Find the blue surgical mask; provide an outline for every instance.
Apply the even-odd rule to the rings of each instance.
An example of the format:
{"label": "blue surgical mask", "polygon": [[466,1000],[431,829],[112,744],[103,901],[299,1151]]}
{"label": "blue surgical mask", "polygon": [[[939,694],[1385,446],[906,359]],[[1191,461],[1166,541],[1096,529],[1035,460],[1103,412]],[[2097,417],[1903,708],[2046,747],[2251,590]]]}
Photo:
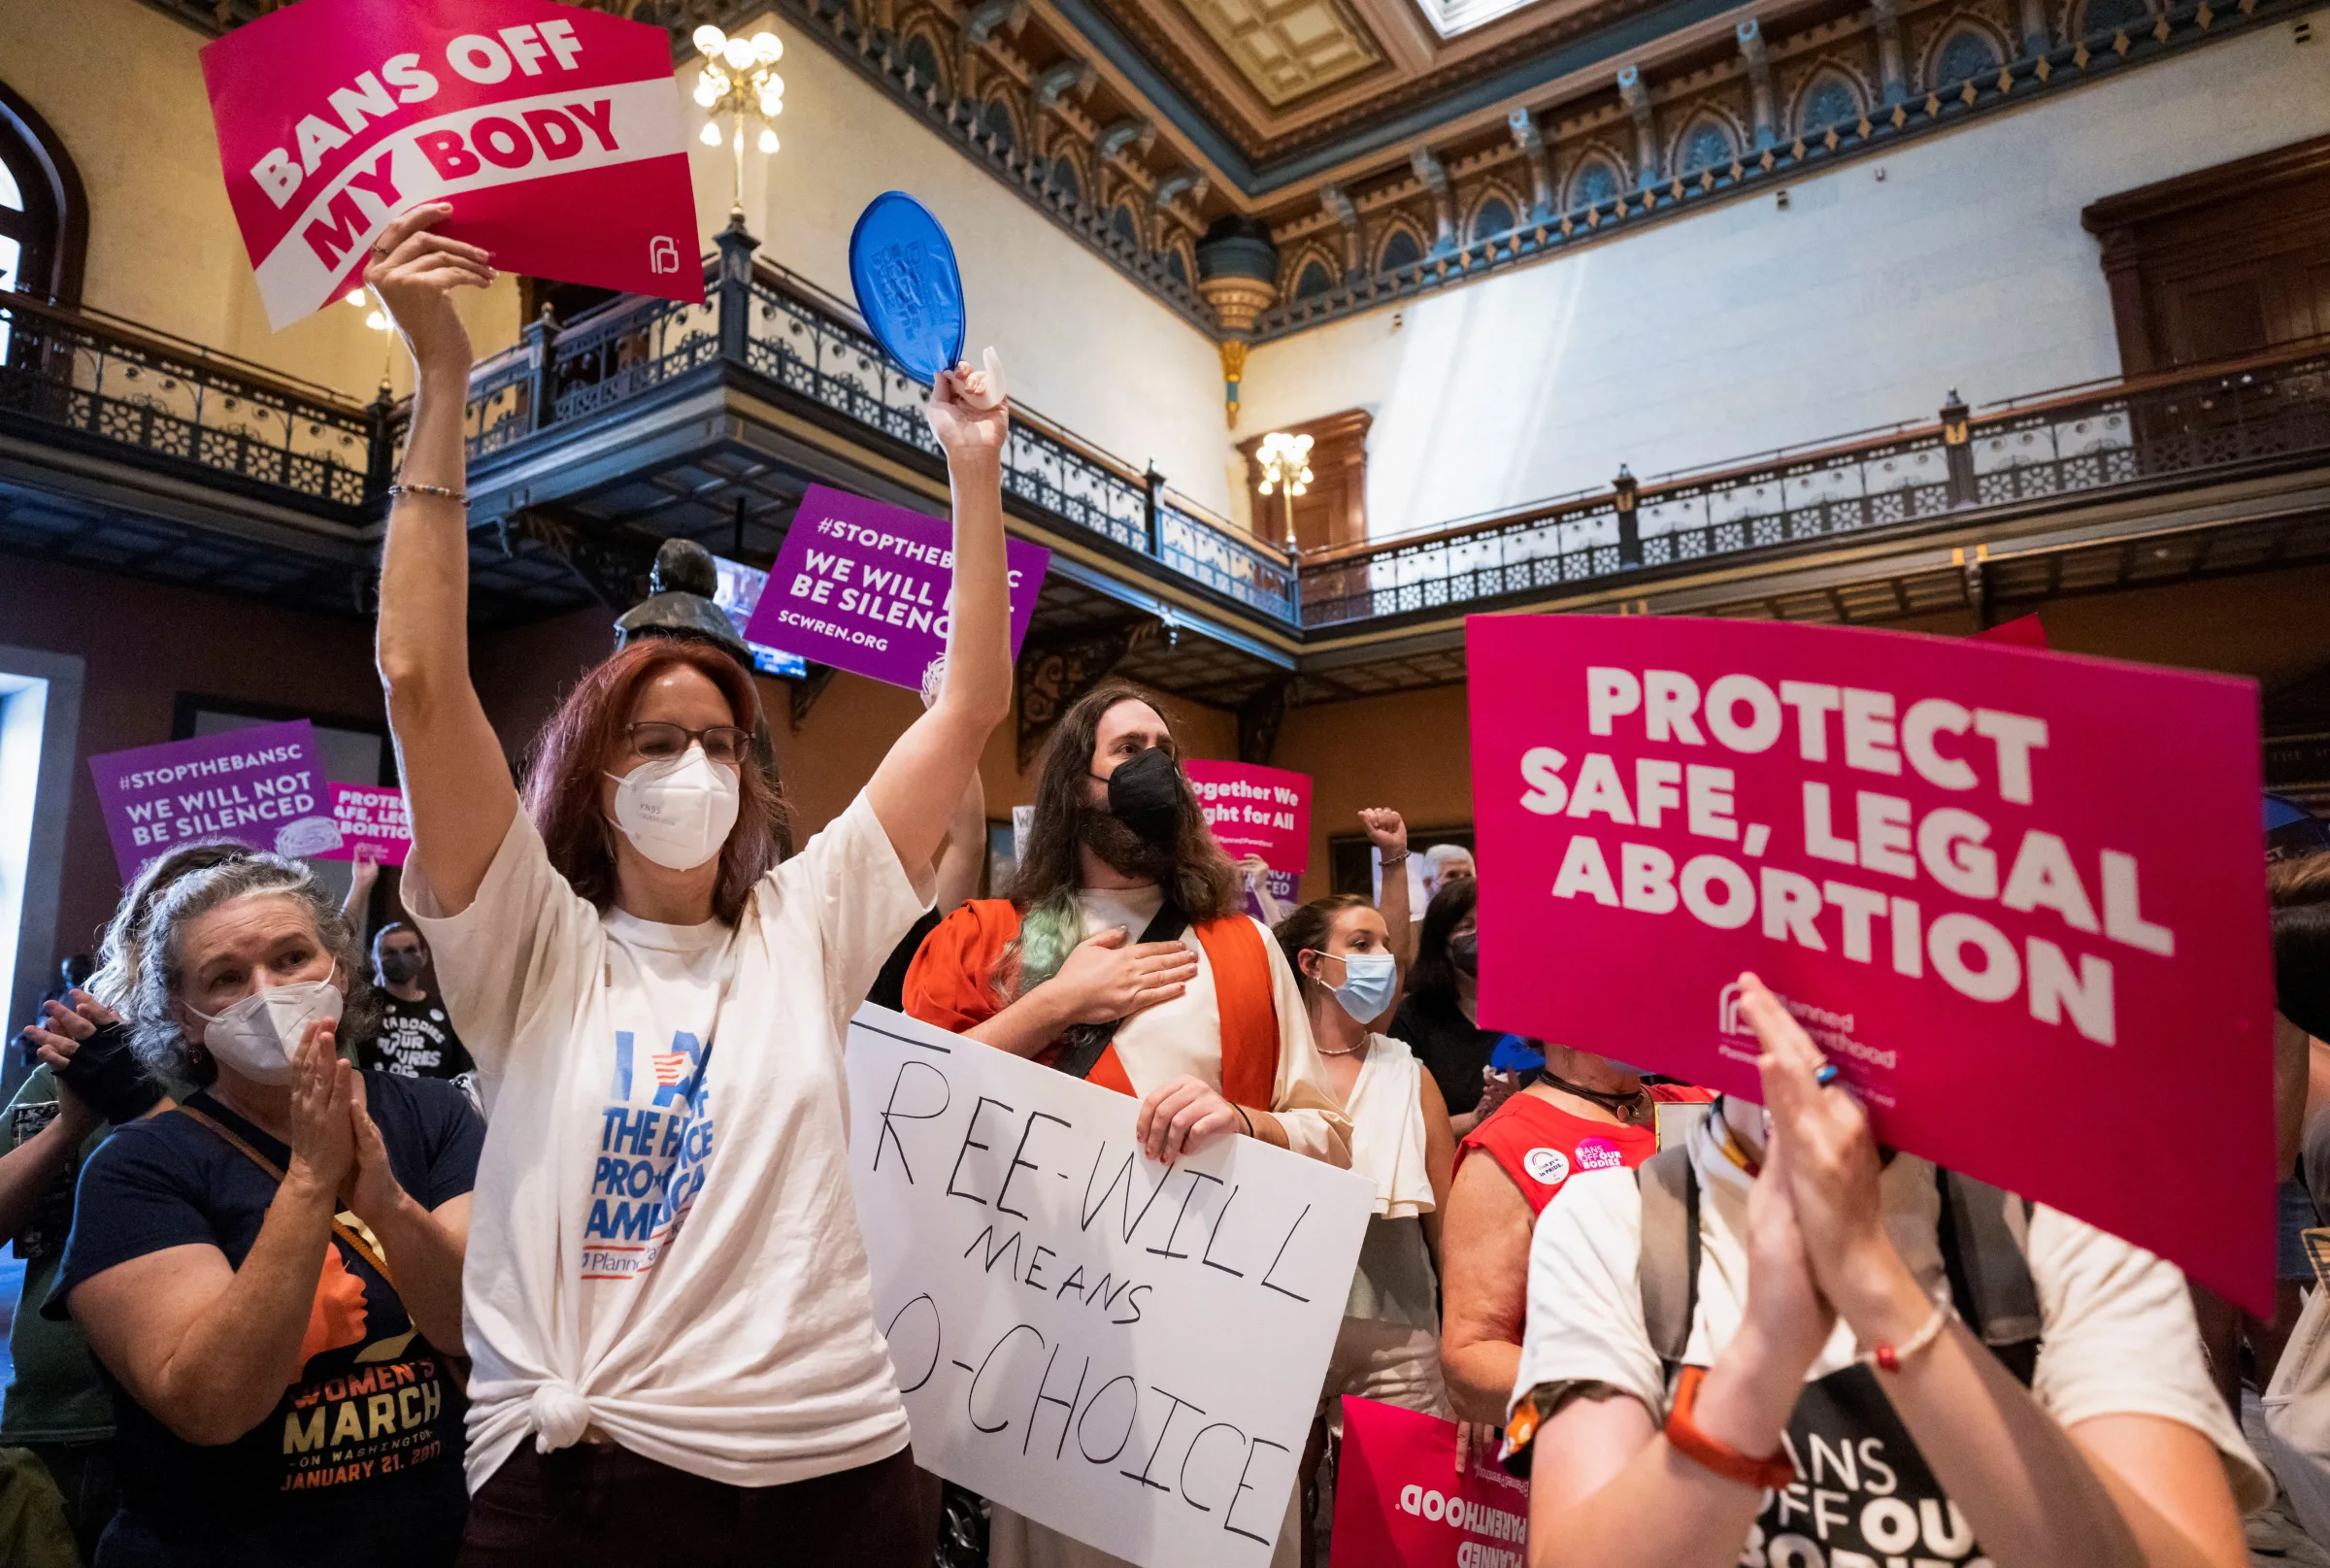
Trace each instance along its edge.
{"label": "blue surgical mask", "polygon": [[1391,1002],[1397,979],[1396,960],[1390,953],[1320,954],[1337,957],[1345,964],[1346,980],[1342,984],[1330,987],[1339,1002],[1353,1018],[1364,1023],[1381,1016]]}

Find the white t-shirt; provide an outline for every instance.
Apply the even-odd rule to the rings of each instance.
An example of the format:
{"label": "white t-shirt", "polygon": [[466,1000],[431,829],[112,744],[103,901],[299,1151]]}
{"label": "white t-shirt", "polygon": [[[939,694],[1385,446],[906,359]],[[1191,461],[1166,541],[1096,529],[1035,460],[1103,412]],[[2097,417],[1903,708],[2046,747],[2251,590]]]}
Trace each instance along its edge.
{"label": "white t-shirt", "polygon": [[[2040,1303],[2042,1342],[2032,1392],[2065,1425],[2114,1413],[2162,1417],[2200,1431],[2216,1447],[2244,1510],[2270,1499],[2273,1487],[2209,1379],[2182,1274],[2160,1258],[2047,1207],[2036,1206],[2023,1232],[2020,1201],[2011,1201],[2008,1216],[2020,1236]],[[1575,1174],[1536,1221],[1530,1256],[1526,1325],[1514,1400],[1541,1385],[1598,1381],[1633,1395],[1663,1419],[1668,1394],[1661,1362],[1646,1328],[1637,1271],[1642,1243],[1640,1187],[1630,1169]],[[1701,1187],[1702,1258],[1697,1306],[1682,1360],[1708,1366],[1741,1323],[1748,1285],[1747,1203],[1752,1181],[1723,1153],[1712,1116],[1691,1132],[1688,1146]],[[1929,1292],[1947,1289],[1937,1239],[1940,1207],[1935,1169],[1924,1159],[1898,1153],[1880,1177],[1884,1223],[1901,1256]],[[1852,1364],[1857,1349],[1852,1329],[1841,1321],[1807,1376],[1808,1385]],[[1820,1456],[1799,1454],[1799,1472],[1809,1475]]]}
{"label": "white t-shirt", "polygon": [[472,905],[445,917],[418,875],[408,876],[405,895],[436,956],[447,1007],[476,1061],[491,1120],[478,1177],[465,1273],[465,1330],[471,1357],[468,1475],[474,1492],[530,1433],[548,1450],[578,1442],[588,1425],[645,1457],[732,1485],[778,1485],[874,1462],[907,1446],[908,1422],[878,1325],[847,1171],[846,1026],[890,951],[928,904],[927,877],[911,881],[864,795],[756,886],[739,928],[664,926],[593,908],[551,867],[534,824],[517,813]]}
{"label": "white t-shirt", "polygon": [[[1117,1055],[1136,1095],[1182,1075],[1194,1076],[1219,1092],[1222,1062],[1219,1006],[1210,959],[1193,926],[1184,929],[1180,943],[1198,957],[1197,973],[1182,995],[1131,1015],[1113,1036]],[[1285,1129],[1292,1151],[1345,1168],[1350,1164],[1348,1118],[1325,1084],[1299,984],[1277,941],[1256,921],[1272,975],[1272,994],[1280,1039],[1278,1069],[1271,1110]],[[1086,888],[1078,893],[1084,938],[1120,925],[1128,931],[1127,944],[1137,943],[1163,904],[1163,889],[1153,884],[1131,889]]]}

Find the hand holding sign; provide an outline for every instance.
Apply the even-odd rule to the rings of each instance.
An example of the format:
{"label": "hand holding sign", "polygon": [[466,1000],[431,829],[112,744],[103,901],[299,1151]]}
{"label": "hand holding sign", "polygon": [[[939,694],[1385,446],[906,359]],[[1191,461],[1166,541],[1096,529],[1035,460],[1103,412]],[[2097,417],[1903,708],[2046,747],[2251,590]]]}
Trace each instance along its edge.
{"label": "hand holding sign", "polygon": [[450,300],[450,289],[462,286],[488,287],[497,276],[485,250],[433,232],[434,227],[453,212],[450,203],[435,203],[415,210],[394,220],[381,236],[365,271],[365,281],[379,296],[421,370],[448,369],[465,374],[473,356],[467,331]]}
{"label": "hand holding sign", "polygon": [[1004,382],[1000,362],[993,348],[984,350],[985,371],[972,371],[966,366],[942,372],[934,381],[931,398],[925,406],[925,417],[950,463],[982,459],[998,462],[1009,434],[1009,410],[1003,395]]}

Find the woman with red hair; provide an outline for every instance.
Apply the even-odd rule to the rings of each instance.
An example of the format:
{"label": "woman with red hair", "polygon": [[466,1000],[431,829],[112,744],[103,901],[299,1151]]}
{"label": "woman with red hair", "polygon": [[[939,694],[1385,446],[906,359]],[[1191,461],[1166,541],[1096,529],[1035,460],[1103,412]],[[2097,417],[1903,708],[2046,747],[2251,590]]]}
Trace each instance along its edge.
{"label": "woman with red hair", "polygon": [[893,947],[928,904],[930,865],[1011,689],[1000,476],[1009,417],[985,378],[965,368],[941,375],[926,412],[948,460],[954,502],[954,592],[943,687],[845,813],[780,865],[778,799],[749,751],[760,706],[750,675],[717,650],[659,638],[632,644],[584,675],[541,735],[521,802],[469,676],[462,425],[471,352],[449,290],[492,280],[486,252],[430,232],[449,208],[436,204],[390,224],[366,269],[416,361],[415,416],[384,548],[377,652],[414,819],[405,895],[436,954],[447,1005],[478,1063],[491,1128],[480,1167],[465,1283],[471,1509],[463,1563],[927,1562],[935,1516],[908,1456],[908,1420],[872,1310],[869,1275],[847,1178],[842,1056],[847,1021]]}

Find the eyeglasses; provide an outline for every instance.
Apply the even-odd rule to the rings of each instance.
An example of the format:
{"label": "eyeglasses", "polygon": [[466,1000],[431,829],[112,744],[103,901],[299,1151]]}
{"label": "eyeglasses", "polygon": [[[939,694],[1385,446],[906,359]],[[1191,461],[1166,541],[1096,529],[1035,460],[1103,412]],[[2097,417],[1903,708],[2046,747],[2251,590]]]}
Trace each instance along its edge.
{"label": "eyeglasses", "polygon": [[682,755],[691,743],[700,743],[707,758],[716,763],[739,766],[749,750],[750,737],[743,728],[724,724],[692,730],[674,722],[645,721],[629,724],[625,730],[634,752],[644,757],[656,760]]}

